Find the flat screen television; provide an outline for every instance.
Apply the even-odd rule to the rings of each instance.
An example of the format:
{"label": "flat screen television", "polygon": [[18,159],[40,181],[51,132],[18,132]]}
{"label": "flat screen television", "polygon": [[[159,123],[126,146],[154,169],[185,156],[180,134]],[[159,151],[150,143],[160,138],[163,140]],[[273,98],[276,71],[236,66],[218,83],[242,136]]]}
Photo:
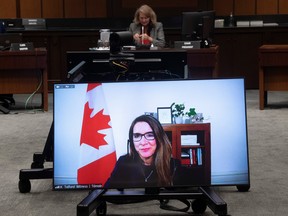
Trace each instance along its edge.
{"label": "flat screen television", "polygon": [[[155,176],[161,175],[154,169],[146,171],[147,164],[137,159],[143,159],[135,154],[136,142],[138,142],[138,152],[148,150],[146,148],[140,149],[140,142],[156,140],[156,151],[160,150],[160,142],[157,135],[160,129],[150,129],[144,133],[135,129],[137,125],[131,126],[132,121],[140,115],[140,120],[147,118],[160,123],[171,144],[171,155],[158,157],[157,164],[161,158],[169,158],[170,162],[169,166],[173,182],[172,187],[211,186],[228,186],[250,185],[249,174],[248,146],[246,112],[245,86],[243,78],[221,79],[142,81],[54,84],[54,166],[53,189],[58,190],[92,189],[97,188],[152,188],[167,187],[166,183],[155,181]],[[176,123],[176,118],[171,118],[176,104],[185,106],[183,113],[189,112],[193,114],[193,118],[183,117],[181,123]],[[128,159],[126,168],[118,165],[132,152],[134,152],[133,158]],[[111,180],[118,170],[119,181],[115,184],[111,184]],[[141,167],[135,168],[135,161],[140,162]],[[131,169],[135,171],[131,177]]]}
{"label": "flat screen television", "polygon": [[182,12],[182,27],[181,32],[183,41],[184,40],[208,40],[211,44],[212,42],[214,33],[215,11],[192,11],[190,12]]}

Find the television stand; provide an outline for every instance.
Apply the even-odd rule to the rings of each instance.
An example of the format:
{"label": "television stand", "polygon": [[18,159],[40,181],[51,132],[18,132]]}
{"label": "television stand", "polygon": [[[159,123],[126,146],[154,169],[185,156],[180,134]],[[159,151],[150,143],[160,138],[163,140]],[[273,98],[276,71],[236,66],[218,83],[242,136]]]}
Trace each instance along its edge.
{"label": "television stand", "polygon": [[147,190],[141,189],[126,189],[122,190],[96,189],[90,192],[88,196],[83,199],[77,206],[77,216],[89,216],[95,209],[97,215],[106,215],[107,210],[107,206],[106,202],[116,203],[120,203],[124,200],[131,200],[134,202],[140,201],[157,200],[161,201],[166,200],[172,199],[183,200],[192,199],[191,206],[194,213],[200,214],[205,212],[207,205],[215,214],[223,216],[227,214],[227,204],[222,199],[212,188],[208,187],[197,187],[196,189],[190,190],[186,188],[186,190],[183,189],[179,191],[175,190],[170,190],[164,189],[157,193],[147,193]]}
{"label": "television stand", "polygon": [[52,122],[52,124],[49,131],[48,137],[47,137],[43,152],[38,152],[34,153],[33,157],[33,161],[31,165],[31,169],[21,169],[19,173],[19,177],[18,188],[21,193],[26,193],[30,192],[31,188],[30,178],[31,179],[48,179],[53,178],[53,168],[44,168],[44,163],[45,161],[49,162],[53,162],[53,153],[54,131],[54,125]]}

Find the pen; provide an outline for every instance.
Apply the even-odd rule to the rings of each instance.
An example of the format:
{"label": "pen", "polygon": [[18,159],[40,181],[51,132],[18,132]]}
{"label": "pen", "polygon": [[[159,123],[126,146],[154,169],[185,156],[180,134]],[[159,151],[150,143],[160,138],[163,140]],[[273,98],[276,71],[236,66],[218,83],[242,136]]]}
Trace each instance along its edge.
{"label": "pen", "polygon": [[144,40],[143,36],[144,32],[144,26],[142,26],[141,29],[141,44],[144,44]]}

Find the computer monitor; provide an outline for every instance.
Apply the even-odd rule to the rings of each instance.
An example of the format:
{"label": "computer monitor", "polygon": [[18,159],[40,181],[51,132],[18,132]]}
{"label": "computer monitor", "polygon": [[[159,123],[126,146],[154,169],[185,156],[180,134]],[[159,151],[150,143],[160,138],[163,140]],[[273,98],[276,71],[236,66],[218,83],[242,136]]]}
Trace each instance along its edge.
{"label": "computer monitor", "polygon": [[[247,132],[245,88],[243,78],[234,78],[232,79],[175,80],[155,81],[141,81],[57,84],[54,85],[54,161],[53,189],[58,190],[66,190],[100,188],[130,188],[139,187],[143,188],[167,186],[166,184],[149,182],[160,173],[148,171],[145,173],[140,167],[134,171],[140,175],[141,183],[135,185],[136,177],[127,178],[131,173],[120,167],[122,177],[119,180],[117,186],[110,184],[106,184],[118,162],[123,160],[123,156],[130,153],[132,142],[135,146],[134,134],[138,131],[133,131],[133,143],[129,134],[129,128],[137,116],[148,116],[159,121],[172,145],[172,157],[177,162],[170,164],[176,170],[170,170],[172,174],[177,173],[178,181],[174,182],[173,187],[241,185],[249,185],[248,137]],[[171,114],[174,108],[173,103],[185,105],[184,113],[194,109],[198,116],[191,121],[185,116],[186,122],[178,123],[171,120]],[[136,137],[142,141],[156,137],[156,128],[151,135],[146,133]]]}
{"label": "computer monitor", "polygon": [[110,48],[110,54],[113,55],[118,54],[122,52],[123,46],[130,46],[134,44],[133,40],[133,36],[131,32],[129,31],[121,31],[117,32],[113,32],[111,33],[109,38]]}
{"label": "computer monitor", "polygon": [[181,29],[182,36],[182,40],[208,40],[209,43],[211,43],[213,38],[214,30],[215,11],[200,11],[196,12],[182,12],[182,31]]}

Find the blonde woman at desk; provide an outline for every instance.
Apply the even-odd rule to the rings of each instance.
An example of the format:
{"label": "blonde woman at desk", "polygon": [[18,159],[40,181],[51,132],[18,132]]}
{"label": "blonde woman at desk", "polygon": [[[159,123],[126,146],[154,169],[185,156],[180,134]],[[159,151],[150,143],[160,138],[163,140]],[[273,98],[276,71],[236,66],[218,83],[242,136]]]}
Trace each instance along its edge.
{"label": "blonde woman at desk", "polygon": [[165,37],[162,23],[161,22],[157,22],[157,17],[155,12],[154,11],[150,6],[146,5],[143,5],[137,9],[135,13],[133,23],[130,24],[129,31],[132,32],[133,36],[136,46],[143,47],[148,47],[152,46],[161,48],[165,46]]}

